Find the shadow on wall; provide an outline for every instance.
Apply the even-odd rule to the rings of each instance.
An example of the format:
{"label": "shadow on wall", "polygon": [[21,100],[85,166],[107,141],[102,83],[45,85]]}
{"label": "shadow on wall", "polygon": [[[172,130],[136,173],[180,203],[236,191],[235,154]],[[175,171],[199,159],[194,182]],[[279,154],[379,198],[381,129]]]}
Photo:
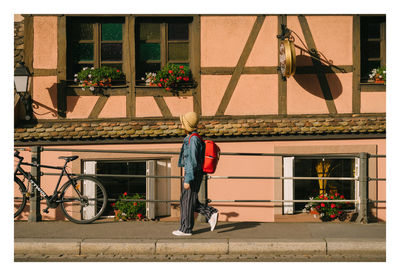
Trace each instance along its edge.
{"label": "shadow on wall", "polygon": [[[53,110],[51,109],[57,110],[57,101],[58,91],[57,87],[58,85],[59,84],[55,83],[49,88],[47,88],[52,104],[52,107],[54,108],[46,107],[48,108],[46,109]],[[74,109],[80,97],[78,96],[69,96],[71,97],[67,97],[66,112],[73,112]],[[44,105],[41,105],[41,106],[46,108]]]}
{"label": "shadow on wall", "polygon": [[[324,99],[324,96],[322,92],[321,86],[316,73],[311,73],[309,74],[302,73],[300,74],[296,74],[293,76],[296,82],[305,90],[313,95],[318,97]],[[333,100],[337,98],[342,94],[343,90],[342,84],[336,74],[332,70],[332,72],[325,75],[327,79],[332,96]],[[303,55],[296,55],[296,67],[312,66],[312,61],[311,57]],[[322,65],[322,67],[327,68],[329,73],[328,66]]]}

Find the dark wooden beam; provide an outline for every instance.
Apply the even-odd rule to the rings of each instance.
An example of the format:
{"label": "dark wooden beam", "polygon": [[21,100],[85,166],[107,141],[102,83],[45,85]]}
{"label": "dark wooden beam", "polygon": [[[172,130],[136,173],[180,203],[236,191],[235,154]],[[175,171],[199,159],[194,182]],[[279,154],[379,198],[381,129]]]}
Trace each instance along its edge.
{"label": "dark wooden beam", "polygon": [[360,15],[354,15],[353,18],[353,68],[354,66],[352,84],[353,85],[352,92],[352,113],[360,113],[361,107],[361,88],[360,84],[361,74],[361,64],[360,31]]}
{"label": "dark wooden beam", "polygon": [[262,16],[257,16],[252,29],[250,33],[241,55],[236,66],[231,78],[228,84],[222,99],[218,108],[215,115],[223,115],[225,112],[235,89],[242,73],[248,58],[250,54],[260,30],[265,20],[265,15],[260,15]]}
{"label": "dark wooden beam", "polygon": [[[278,114],[283,115],[287,114],[287,83],[281,76],[280,72],[279,70],[278,81]],[[281,24],[287,25],[287,16],[285,15],[282,15],[278,16],[278,28],[277,33],[280,34],[281,30]],[[278,49],[280,48],[280,44],[281,40],[278,39]],[[280,64],[279,57],[279,50],[278,52],[278,58],[277,56],[278,61],[277,64]]]}
{"label": "dark wooden beam", "polygon": [[164,117],[168,118],[172,118],[172,114],[168,107],[168,106],[165,101],[163,97],[159,96],[154,96],[154,98],[163,116]]}
{"label": "dark wooden beam", "polygon": [[[337,110],[333,99],[329,84],[325,74],[322,70],[323,67],[321,63],[318,59],[312,58],[312,61],[315,68],[316,72],[326,103],[328,110],[330,114],[337,114]],[[317,48],[313,39],[313,37],[307,21],[304,15],[299,15],[298,17],[302,30],[303,34],[305,38],[308,49],[317,53]]]}
{"label": "dark wooden beam", "polygon": [[109,97],[102,95],[98,98],[98,99],[89,116],[89,118],[98,118],[98,117],[105,105]]}

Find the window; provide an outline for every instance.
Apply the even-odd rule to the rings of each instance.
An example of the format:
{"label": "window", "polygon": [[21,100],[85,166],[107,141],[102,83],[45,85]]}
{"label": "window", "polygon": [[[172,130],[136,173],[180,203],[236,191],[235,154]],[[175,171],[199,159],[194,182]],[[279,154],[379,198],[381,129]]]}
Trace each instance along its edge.
{"label": "window", "polygon": [[[327,158],[322,159],[318,158],[305,158],[284,157],[284,177],[353,177],[358,173],[356,169],[356,160],[353,158],[339,158],[341,159]],[[322,193],[325,194],[338,193],[344,196],[345,199],[355,199],[356,191],[356,185],[355,181],[349,180],[297,180],[286,179],[284,182],[284,198],[291,200],[307,200],[311,197],[315,197]],[[284,213],[289,214],[300,212],[305,208],[306,203],[284,203]]]}
{"label": "window", "polygon": [[[100,181],[104,184],[109,198],[116,199],[124,193],[126,192],[129,195],[133,195],[137,193],[146,198],[146,178],[137,178],[115,177],[98,177]],[[97,161],[96,172],[98,174],[136,175],[146,175],[146,161],[140,162],[141,161],[131,162],[127,161],[123,162],[119,161]],[[104,215],[113,215],[113,209],[111,206],[112,202],[109,202],[105,211]]]}
{"label": "window", "polygon": [[[170,188],[171,182],[169,177],[171,174],[171,160],[162,159],[158,160],[147,160],[141,159],[139,160],[108,160],[84,161],[83,167],[85,174],[97,174],[116,175],[114,176],[98,176],[98,178],[104,185],[109,199],[117,199],[125,192],[130,196],[137,193],[148,200],[167,200],[164,202],[146,202],[146,217],[152,219],[161,216],[169,216],[171,211],[171,205],[168,201],[170,198]],[[102,216],[114,216],[113,207],[110,205],[114,202],[109,201]],[[142,176],[146,175],[159,176],[159,178],[131,177],[121,177],[121,175],[138,175]],[[168,177],[163,179],[163,176]]]}
{"label": "window", "polygon": [[138,18],[136,22],[136,28],[135,32],[136,36],[136,84],[143,84],[142,77],[144,77],[146,72],[156,72],[168,63],[181,64],[190,66],[190,24],[193,18],[152,18]]}
{"label": "window", "polygon": [[360,30],[361,38],[360,36],[361,48],[361,82],[367,82],[369,75],[372,69],[384,66],[386,66],[386,16],[360,16]]}
{"label": "window", "polygon": [[74,75],[84,67],[92,67],[97,68],[104,65],[117,68],[122,70],[123,54],[123,30],[124,18],[114,17],[110,18],[82,17],[67,17],[67,79],[72,80]]}

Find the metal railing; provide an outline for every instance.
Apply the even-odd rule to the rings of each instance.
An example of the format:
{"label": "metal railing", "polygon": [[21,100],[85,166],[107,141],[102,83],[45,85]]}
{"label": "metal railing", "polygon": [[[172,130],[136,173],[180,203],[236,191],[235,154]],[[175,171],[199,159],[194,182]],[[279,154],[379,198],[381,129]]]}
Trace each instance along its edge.
{"label": "metal railing", "polygon": [[[275,176],[222,176],[206,175],[204,183],[204,187],[203,194],[198,196],[202,197],[205,204],[213,202],[267,202],[272,203],[274,202],[287,203],[335,202],[355,203],[357,208],[358,215],[356,221],[359,223],[368,223],[368,203],[386,203],[386,200],[369,200],[367,196],[368,194],[368,181],[386,181],[386,178],[370,178],[368,175],[368,162],[370,158],[386,158],[386,155],[373,155],[363,152],[356,154],[287,154],[265,153],[254,153],[222,152],[221,156],[257,156],[282,157],[306,157],[335,159],[348,158],[360,158],[360,169],[358,177],[297,177]],[[302,200],[268,199],[262,200],[246,199],[224,200],[212,200],[208,198],[208,179],[246,179],[287,180],[326,180],[349,181],[358,181],[359,185],[358,194],[355,199],[333,200]],[[179,155],[179,152],[171,151],[130,150],[112,150],[76,149],[70,148],[66,149],[58,148],[48,148],[35,146],[31,153],[39,154],[44,151],[63,152],[79,152],[133,154],[166,155]],[[168,176],[148,175],[104,174],[71,174],[76,176],[85,175],[100,177],[137,178],[160,178],[183,179],[183,176]],[[146,202],[167,202],[171,203],[179,202],[179,200],[136,199],[126,199],[127,201]],[[58,175],[60,174],[50,173],[36,172],[36,177],[43,175]],[[35,208],[36,204],[31,204],[31,208],[30,212],[40,212],[40,208]],[[109,198],[109,201],[115,201],[118,199]],[[41,159],[33,156],[32,159],[39,160]],[[26,148],[17,148],[23,150]]]}

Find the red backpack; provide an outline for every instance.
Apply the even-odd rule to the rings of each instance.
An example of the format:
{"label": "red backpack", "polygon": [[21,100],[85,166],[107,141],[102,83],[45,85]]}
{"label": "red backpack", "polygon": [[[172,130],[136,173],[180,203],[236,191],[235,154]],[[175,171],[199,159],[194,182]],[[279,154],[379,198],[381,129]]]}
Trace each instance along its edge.
{"label": "red backpack", "polygon": [[213,141],[209,140],[203,140],[199,134],[195,133],[194,133],[190,135],[189,140],[189,145],[190,143],[190,139],[192,136],[196,136],[202,140],[205,144],[205,154],[203,166],[203,172],[207,173],[211,173],[211,174],[215,172],[219,160],[220,154],[220,148]]}

